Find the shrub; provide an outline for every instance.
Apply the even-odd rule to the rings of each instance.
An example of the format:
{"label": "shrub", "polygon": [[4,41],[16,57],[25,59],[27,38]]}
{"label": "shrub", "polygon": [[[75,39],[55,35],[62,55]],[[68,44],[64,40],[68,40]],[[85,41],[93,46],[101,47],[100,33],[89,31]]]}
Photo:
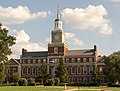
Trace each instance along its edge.
{"label": "shrub", "polygon": [[29,78],[28,81],[28,86],[35,86],[35,79],[31,78]]}
{"label": "shrub", "polygon": [[54,84],[55,86],[59,86],[60,80],[59,78],[54,78],[55,83]]}
{"label": "shrub", "polygon": [[52,79],[47,79],[44,84],[46,86],[52,86],[53,82]]}
{"label": "shrub", "polygon": [[25,78],[21,78],[18,83],[20,87],[21,86],[27,86],[27,79]]}

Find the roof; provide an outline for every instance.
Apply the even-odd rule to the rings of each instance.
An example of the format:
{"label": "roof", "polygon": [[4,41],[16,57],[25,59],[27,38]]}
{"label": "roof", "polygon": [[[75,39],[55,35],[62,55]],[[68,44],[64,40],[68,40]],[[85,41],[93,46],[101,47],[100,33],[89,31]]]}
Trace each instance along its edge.
{"label": "roof", "polygon": [[48,55],[48,51],[39,51],[41,52],[37,51],[39,52],[24,52],[26,53],[22,54],[22,57],[47,57]]}
{"label": "roof", "polygon": [[103,62],[104,62],[105,56],[106,55],[102,56],[99,56],[97,62],[100,62],[98,63]]}
{"label": "roof", "polygon": [[15,59],[16,61],[20,63],[20,59]]}
{"label": "roof", "polygon": [[9,63],[12,65],[18,64],[19,66],[20,62],[20,59],[17,59],[11,58]]}
{"label": "roof", "polygon": [[65,55],[66,56],[74,56],[72,55],[76,56],[74,55],[78,56],[76,55],[83,56],[94,56],[95,52],[95,50],[93,49],[86,49],[84,50],[68,50]]}

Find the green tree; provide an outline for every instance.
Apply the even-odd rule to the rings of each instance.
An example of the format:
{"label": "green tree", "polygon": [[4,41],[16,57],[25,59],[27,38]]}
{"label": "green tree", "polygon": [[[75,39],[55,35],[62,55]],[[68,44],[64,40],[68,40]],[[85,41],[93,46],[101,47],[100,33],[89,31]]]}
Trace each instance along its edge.
{"label": "green tree", "polygon": [[116,52],[115,52],[104,59],[106,60],[104,61],[106,66],[105,65],[104,71],[103,71],[105,75],[106,75],[110,82],[115,83],[113,82],[119,81],[120,83],[120,51]]}
{"label": "green tree", "polygon": [[16,72],[12,74],[13,80],[15,85],[16,83],[16,86],[20,78],[18,73]]}
{"label": "green tree", "polygon": [[16,43],[15,42],[16,38],[14,36],[8,35],[8,30],[6,28],[2,28],[2,24],[0,24],[0,81],[3,82],[4,81],[6,76],[6,71],[5,73],[6,69],[7,66],[6,65],[8,62],[8,56],[12,54],[11,47],[12,46]]}
{"label": "green tree", "polygon": [[1,63],[0,66],[0,83],[2,83],[5,79],[6,78],[5,67],[3,63]]}
{"label": "green tree", "polygon": [[93,72],[94,82],[97,83],[95,84],[99,86],[100,82],[100,74],[97,64],[95,63]]}
{"label": "green tree", "polygon": [[55,73],[57,78],[58,77],[60,79],[60,83],[64,83],[68,82],[68,74],[67,69],[62,59],[60,60],[59,61],[59,67],[58,65],[57,69]]}
{"label": "green tree", "polygon": [[42,83],[43,85],[45,81],[50,77],[47,73],[47,65],[46,65],[43,63],[39,68],[38,73],[38,77],[36,78],[42,82]]}

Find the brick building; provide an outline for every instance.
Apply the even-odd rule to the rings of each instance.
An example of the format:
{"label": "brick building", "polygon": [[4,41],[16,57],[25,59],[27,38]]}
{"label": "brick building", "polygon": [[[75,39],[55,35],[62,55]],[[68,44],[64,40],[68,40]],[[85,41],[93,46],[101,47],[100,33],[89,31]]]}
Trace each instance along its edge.
{"label": "brick building", "polygon": [[76,50],[69,50],[67,44],[65,44],[65,38],[64,40],[65,34],[62,28],[62,22],[60,19],[60,15],[58,11],[57,17],[54,22],[54,28],[52,32],[51,33],[51,43],[48,43],[48,51],[40,51],[30,52],[23,48],[22,50],[22,54],[20,57],[20,68],[21,72],[19,72],[20,76],[23,78],[29,78],[31,77],[36,78],[38,75],[38,69],[41,64],[44,63],[47,65],[48,73],[52,75],[55,75],[55,71],[57,66],[59,65],[59,61],[61,58],[63,59],[68,71],[69,75],[69,79],[72,84],[72,82],[74,83],[81,82],[85,83],[89,83],[93,82],[93,78],[94,79],[92,74],[95,63],[96,64],[98,65],[101,76],[101,81],[102,83],[106,83],[107,81],[104,76],[102,72],[103,68],[105,65],[103,62],[104,57],[102,57],[98,56],[98,52],[97,47],[95,44],[94,47],[90,49]]}

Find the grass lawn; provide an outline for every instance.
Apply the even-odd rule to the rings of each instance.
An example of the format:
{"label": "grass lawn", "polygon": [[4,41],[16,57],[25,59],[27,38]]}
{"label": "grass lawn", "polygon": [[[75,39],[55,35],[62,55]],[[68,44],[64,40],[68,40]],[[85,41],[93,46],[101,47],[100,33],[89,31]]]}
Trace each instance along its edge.
{"label": "grass lawn", "polygon": [[[109,90],[120,91],[120,87],[109,87],[105,86],[95,87],[84,86],[86,87],[83,86],[78,87],[80,88],[80,91],[96,91],[105,90]],[[76,88],[77,88],[77,87],[76,86]],[[77,91],[77,90],[76,89],[76,91]]]}
{"label": "grass lawn", "polygon": [[60,91],[64,90],[64,87],[62,86],[53,86],[55,87],[49,86],[44,86],[46,87],[42,86],[0,86],[0,91]]}
{"label": "grass lawn", "polygon": [[[0,86],[0,91],[63,91],[64,90],[64,86],[53,86],[55,87],[51,86],[44,86],[46,87],[42,86]],[[80,91],[94,91],[107,90],[111,90],[120,91],[120,88],[114,87],[107,87],[103,86],[97,87],[81,87],[80,85]],[[77,91],[78,87],[76,86],[67,86],[68,89],[74,89],[74,91]]]}

